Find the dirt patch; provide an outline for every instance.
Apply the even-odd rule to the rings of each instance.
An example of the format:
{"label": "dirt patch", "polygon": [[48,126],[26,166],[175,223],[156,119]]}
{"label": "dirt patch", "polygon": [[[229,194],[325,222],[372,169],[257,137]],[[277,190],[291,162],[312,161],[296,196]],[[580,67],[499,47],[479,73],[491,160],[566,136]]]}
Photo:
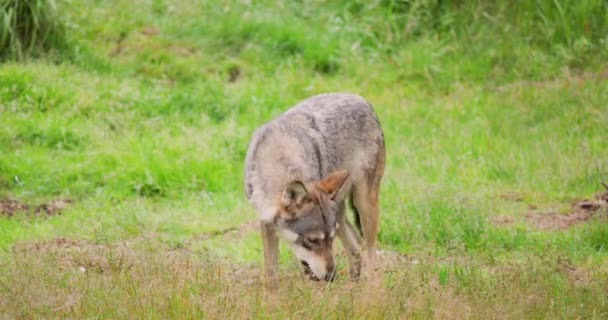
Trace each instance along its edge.
{"label": "dirt patch", "polygon": [[496,217],[491,217],[491,219],[490,220],[493,225],[502,226],[506,226],[511,225],[515,223],[515,219],[513,217],[505,216],[494,216]]}
{"label": "dirt patch", "polygon": [[77,270],[83,272],[90,270],[97,272],[101,272],[108,271],[111,267],[110,259],[107,258],[108,252],[103,246],[84,240],[74,240],[63,238],[58,238],[45,241],[17,243],[12,248],[13,253],[27,255],[35,254],[37,256],[49,256],[53,257],[57,267],[62,270]]}
{"label": "dirt patch", "polygon": [[524,200],[524,195],[522,194],[517,193],[513,192],[506,192],[508,193],[504,193],[499,196],[502,199],[506,201],[520,202]]}
{"label": "dirt patch", "polygon": [[250,233],[255,232],[259,230],[259,220],[251,220],[240,224],[234,227],[223,229],[217,231],[209,232],[204,233],[193,236],[186,244],[190,244],[194,241],[203,241],[211,239],[217,237],[223,237],[228,240],[236,240],[240,239]]}
{"label": "dirt patch", "polygon": [[157,236],[154,234],[145,236],[139,236],[131,239],[105,244],[99,244],[85,240],[76,240],[64,238],[57,238],[43,241],[15,243],[12,247],[12,253],[17,256],[22,255],[30,257],[34,256],[38,258],[51,259],[58,269],[81,272],[93,272],[98,273],[119,272],[130,269],[135,265],[141,262],[141,252],[151,252],[155,254],[162,252],[162,259],[174,259],[176,254],[185,253],[185,251],[171,250],[165,247],[159,250],[158,246],[163,246],[157,242],[150,241]]}
{"label": "dirt patch", "polygon": [[241,239],[245,236],[250,233],[258,232],[260,227],[260,222],[257,220],[250,220],[239,225],[228,232],[225,233],[225,236],[227,236],[232,239]]}
{"label": "dirt patch", "polygon": [[67,208],[72,202],[72,200],[59,198],[40,205],[34,206],[12,199],[0,199],[0,215],[11,217],[19,213],[31,214],[32,213],[37,216],[42,215],[49,216],[59,214],[63,210]]}
{"label": "dirt patch", "polygon": [[240,78],[241,74],[241,68],[237,65],[233,65],[227,68],[228,78],[228,82],[232,83],[237,81]]}
{"label": "dirt patch", "polygon": [[[528,204],[528,212],[525,216],[525,221],[542,230],[564,230],[577,224],[585,222],[595,217],[601,216],[605,217],[608,216],[608,184],[602,182],[601,184],[606,191],[598,193],[589,198],[573,201],[570,205],[570,209],[566,212],[546,211],[542,211],[532,204]],[[507,216],[494,216],[488,219],[494,226],[507,226],[515,224],[518,219]],[[507,201],[520,202],[524,201],[524,195],[512,192],[499,195],[501,199]]]}
{"label": "dirt patch", "polygon": [[575,267],[571,262],[564,258],[558,258],[557,269],[560,273],[564,274],[571,284],[576,286],[580,286],[585,284],[589,282],[590,276],[585,270]]}
{"label": "dirt patch", "polygon": [[[239,241],[249,234],[258,233],[260,223],[256,218],[242,223],[236,226],[212,232],[203,233],[192,237],[185,244],[184,248],[188,248],[194,243],[200,241],[204,241],[219,237],[226,241]],[[401,270],[405,264],[416,264],[417,261],[404,254],[398,252],[382,250],[377,251],[378,258],[377,271],[390,272]],[[349,270],[348,259],[346,254],[339,239],[335,239],[336,248],[335,253],[337,261],[341,261],[344,265],[338,269],[338,279],[349,278]],[[249,277],[249,281],[254,278],[263,276],[262,270],[257,266],[249,266],[241,270],[233,270],[229,272],[244,279]],[[294,272],[294,270],[303,271],[299,262],[294,257],[291,261],[290,271],[280,277],[283,278],[291,278],[295,279],[306,280],[307,278],[304,272]]]}
{"label": "dirt patch", "polygon": [[[526,220],[538,228],[545,230],[564,230],[572,226],[589,220],[596,216],[598,212],[608,212],[608,191],[600,193],[599,193],[592,197],[592,199],[585,199],[571,203],[571,212],[564,214],[553,212],[531,212],[526,215]],[[603,183],[601,184],[608,190],[608,186]]]}
{"label": "dirt patch", "polygon": [[20,212],[24,212],[29,210],[29,207],[27,205],[20,202],[16,200],[10,199],[3,199],[1,200],[0,201],[0,214],[5,215],[10,217],[14,215],[15,213]]}
{"label": "dirt patch", "polygon": [[154,36],[159,34],[159,29],[153,26],[146,26],[141,29],[140,28],[140,33],[147,36]]}
{"label": "dirt patch", "polygon": [[397,252],[392,251],[378,250],[378,258],[379,268],[382,270],[389,271],[398,270],[402,269],[405,264],[416,264],[420,263],[416,260],[411,258],[404,254]]}
{"label": "dirt patch", "polygon": [[[193,254],[187,247],[176,249],[156,241],[158,234],[150,234],[115,242],[100,244],[85,240],[79,240],[64,238],[57,238],[43,241],[15,243],[11,249],[15,259],[21,257],[26,261],[39,260],[43,262],[52,264],[58,271],[73,273],[93,273],[107,276],[126,272],[130,274],[145,267],[152,261],[161,261],[169,265],[183,264],[183,268],[192,268],[213,269],[218,275],[232,279],[231,283],[238,283],[238,287],[258,286],[264,284],[264,276],[263,269],[258,263],[246,264],[237,264],[225,257],[217,257],[210,261],[205,259],[200,261],[200,257],[192,260]],[[420,262],[404,254],[392,251],[378,250],[378,265],[374,272],[389,273],[401,272],[406,265],[414,265]],[[298,261],[291,258],[291,264],[281,266],[279,277],[282,281],[303,283],[324,290],[326,286],[326,282],[310,282],[304,274]],[[256,220],[252,220],[230,229],[206,237],[220,236],[227,241],[237,241],[243,235],[256,231],[260,223]],[[348,260],[344,250],[338,250],[335,255],[341,266],[338,270],[338,280],[350,280]],[[197,240],[204,239],[200,235]]]}
{"label": "dirt patch", "polygon": [[44,253],[62,251],[67,251],[71,250],[80,252],[100,248],[101,246],[85,240],[74,240],[63,238],[58,238],[49,240],[36,242],[28,242],[16,243],[12,248],[13,253],[22,253],[29,252]]}
{"label": "dirt patch", "polygon": [[526,220],[535,226],[540,229],[547,230],[564,230],[576,224],[587,221],[593,216],[593,212],[589,211],[578,211],[568,214],[562,214],[553,212],[545,213],[530,213],[526,215]]}
{"label": "dirt patch", "polygon": [[38,213],[44,212],[47,215],[54,215],[59,213],[63,210],[67,208],[72,202],[70,199],[56,199],[49,202],[36,207],[35,212]]}
{"label": "dirt patch", "polygon": [[177,42],[173,43],[165,42],[155,36],[160,35],[160,30],[152,26],[147,26],[139,30],[139,32],[130,33],[124,32],[119,35],[114,41],[114,45],[107,54],[111,58],[120,56],[124,54],[133,53],[137,54],[145,51],[154,52],[158,54],[164,52],[170,53],[182,57],[188,57],[194,55],[197,51],[196,49],[188,46],[186,44]]}
{"label": "dirt patch", "polygon": [[[189,259],[193,255],[189,248],[194,242],[208,240],[219,236],[226,241],[239,241],[243,237],[259,230],[259,220],[250,220],[236,226],[212,232],[203,233],[190,238],[183,247],[177,248],[163,244],[162,241],[155,241],[161,235],[153,233],[115,242],[100,244],[86,240],[77,240],[65,238],[58,238],[41,241],[15,243],[11,249],[13,255],[42,260],[50,261],[58,270],[81,273],[113,274],[133,270],[149,262],[144,259],[160,259],[168,263]],[[262,274],[258,265],[237,265],[225,258],[217,257],[216,264],[219,272],[244,285],[257,284]],[[15,200],[0,202],[5,207],[13,214],[20,211],[31,212],[30,206]],[[39,212],[54,212],[64,207],[67,202],[55,200],[36,207]],[[214,266],[205,265],[204,267],[209,268]]]}

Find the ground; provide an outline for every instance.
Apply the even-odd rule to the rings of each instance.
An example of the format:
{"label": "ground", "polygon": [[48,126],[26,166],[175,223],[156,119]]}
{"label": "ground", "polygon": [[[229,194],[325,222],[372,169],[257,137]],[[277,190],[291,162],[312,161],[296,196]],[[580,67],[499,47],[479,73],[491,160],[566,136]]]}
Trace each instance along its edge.
{"label": "ground", "polygon": [[[608,91],[605,4],[591,1],[538,1],[515,6],[475,0],[447,6],[430,1],[255,1],[191,2],[159,0],[59,2],[70,46],[35,59],[3,62],[0,66],[0,319],[29,318],[393,318],[479,319],[568,318],[602,319],[608,317],[608,191],[602,183],[608,182]],[[332,284],[309,281],[287,248],[282,246],[279,289],[273,293],[265,289],[262,274],[262,254],[255,213],[246,200],[243,188],[243,161],[249,139],[255,128],[310,95],[333,91],[358,93],[372,103],[384,130],[387,149],[386,169],[381,188],[380,248],[381,266],[372,278],[351,281],[343,251],[338,250],[339,279]]]}

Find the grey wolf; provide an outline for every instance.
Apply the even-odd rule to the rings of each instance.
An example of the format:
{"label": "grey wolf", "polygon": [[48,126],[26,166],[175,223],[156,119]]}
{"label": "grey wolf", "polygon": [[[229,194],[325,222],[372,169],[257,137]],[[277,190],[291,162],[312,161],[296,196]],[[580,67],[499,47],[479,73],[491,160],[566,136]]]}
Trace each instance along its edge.
{"label": "grey wolf", "polygon": [[[246,153],[244,181],[246,196],[258,214],[263,245],[265,274],[272,284],[277,281],[278,245],[279,237],[288,242],[292,250],[312,279],[334,281],[336,273],[333,250],[333,241],[336,236],[340,239],[348,255],[350,275],[355,278],[359,277],[363,258],[365,267],[374,265],[376,260],[376,243],[379,213],[378,201],[381,181],[385,164],[385,152],[384,137],[378,120],[370,104],[360,96],[343,93],[329,93],[310,97],[255,130]],[[356,232],[345,213],[345,202],[348,198],[351,202],[360,234]]]}

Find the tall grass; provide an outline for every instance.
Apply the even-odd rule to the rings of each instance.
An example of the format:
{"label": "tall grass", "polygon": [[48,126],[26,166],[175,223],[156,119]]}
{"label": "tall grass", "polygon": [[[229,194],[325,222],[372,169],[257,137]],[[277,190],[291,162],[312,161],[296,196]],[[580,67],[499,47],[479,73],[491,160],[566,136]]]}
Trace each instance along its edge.
{"label": "tall grass", "polygon": [[54,48],[58,48],[64,45],[64,36],[65,30],[57,10],[56,5],[54,0],[0,0],[0,60],[8,59],[19,60],[29,56],[38,56]]}
{"label": "tall grass", "polygon": [[472,36],[492,25],[503,32],[494,36],[503,36],[508,32],[527,41],[535,42],[547,46],[565,45],[572,46],[583,37],[591,44],[605,44],[608,25],[608,2],[599,0],[587,0],[583,1],[567,0],[540,0],[516,2],[472,0],[468,1],[414,0],[385,0],[380,3],[386,8],[388,17],[392,20],[393,26],[400,27],[397,31],[403,34],[441,33]]}

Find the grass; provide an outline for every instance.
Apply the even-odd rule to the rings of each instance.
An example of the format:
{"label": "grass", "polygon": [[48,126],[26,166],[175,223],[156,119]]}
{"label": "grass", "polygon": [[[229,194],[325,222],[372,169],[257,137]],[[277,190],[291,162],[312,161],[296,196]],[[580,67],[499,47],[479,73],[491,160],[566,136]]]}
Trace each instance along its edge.
{"label": "grass", "polygon": [[[0,318],[459,318],[603,318],[607,317],[608,229],[605,210],[599,210],[592,219],[563,230],[540,230],[525,218],[533,211],[569,213],[570,203],[603,191],[600,182],[608,180],[606,61],[608,11],[604,1],[532,1],[519,5],[496,2],[375,1],[287,2],[258,1],[186,2],[159,0],[57,2],[69,46],[57,56],[0,64],[0,199],[11,198],[35,205],[57,198],[72,198],[72,206],[52,217],[0,217]],[[255,214],[245,200],[242,181],[244,155],[252,130],[305,97],[330,90],[360,93],[374,105],[386,135],[387,167],[382,187],[380,244],[386,261],[377,283],[348,281],[345,277],[330,286],[301,280],[297,267],[286,248],[281,251],[281,287],[275,295],[264,291],[261,277],[261,242],[255,228]],[[512,222],[499,225],[497,216]]]}
{"label": "grass", "polygon": [[64,47],[64,27],[57,11],[56,5],[54,0],[32,0],[28,1],[12,0],[2,0],[0,3],[0,60],[22,60],[29,57],[39,56]]}

